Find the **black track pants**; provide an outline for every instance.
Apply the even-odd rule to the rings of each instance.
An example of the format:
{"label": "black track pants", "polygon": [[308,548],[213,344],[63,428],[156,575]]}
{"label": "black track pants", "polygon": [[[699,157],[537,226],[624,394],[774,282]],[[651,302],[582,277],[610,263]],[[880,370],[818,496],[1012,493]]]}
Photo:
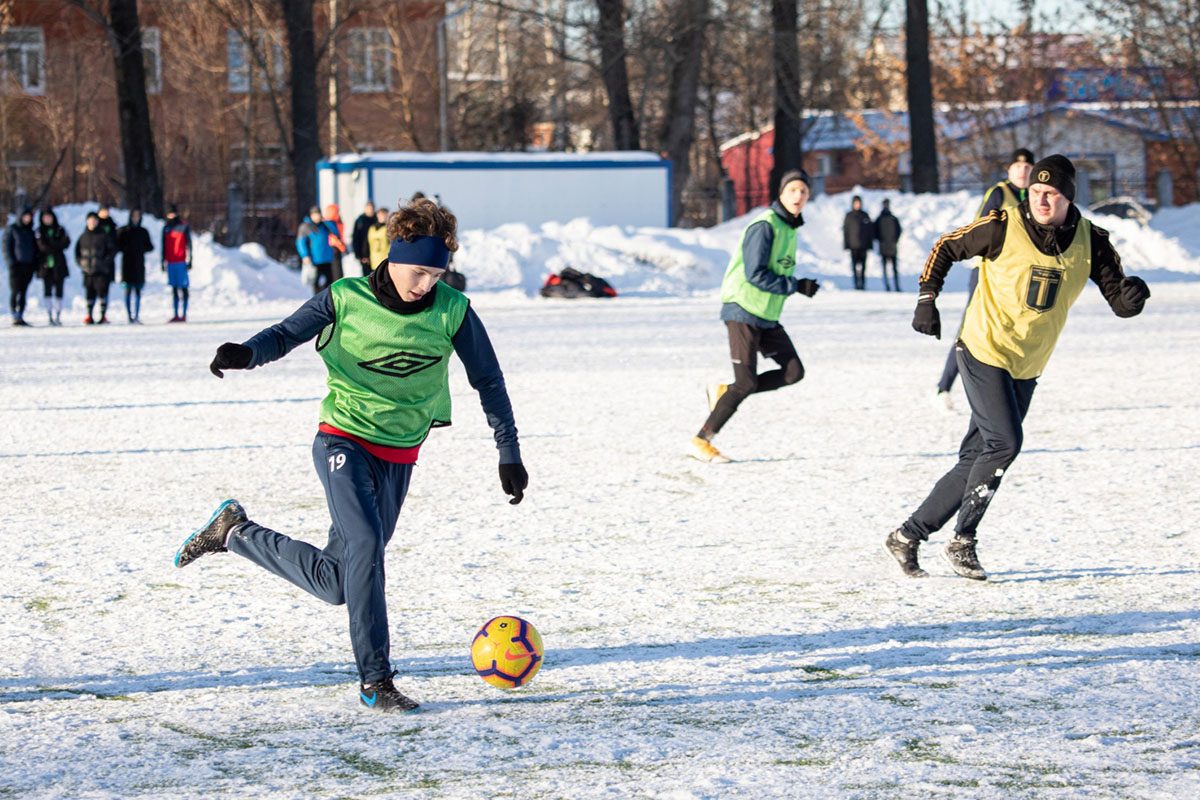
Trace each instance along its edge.
{"label": "black track pants", "polygon": [[[743,323],[726,321],[735,379],[720,399],[704,425],[704,430],[713,434],[718,433],[749,394],[772,391],[786,385],[794,384],[804,377],[804,369],[791,340],[782,326],[766,329]],[[758,374],[757,361],[759,353],[779,364],[781,368]]]}

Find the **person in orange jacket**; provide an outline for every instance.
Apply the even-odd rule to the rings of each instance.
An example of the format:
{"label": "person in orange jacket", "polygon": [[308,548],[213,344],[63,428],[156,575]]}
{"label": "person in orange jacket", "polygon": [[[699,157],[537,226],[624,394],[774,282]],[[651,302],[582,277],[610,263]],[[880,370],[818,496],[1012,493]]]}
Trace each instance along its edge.
{"label": "person in orange jacket", "polygon": [[335,281],[344,277],[342,262],[342,258],[348,250],[345,244],[344,224],[340,216],[340,210],[337,204],[328,204],[325,209],[324,219],[336,226],[337,232],[336,236],[331,234],[329,238],[330,246],[335,250],[335,256],[331,268],[331,280]]}

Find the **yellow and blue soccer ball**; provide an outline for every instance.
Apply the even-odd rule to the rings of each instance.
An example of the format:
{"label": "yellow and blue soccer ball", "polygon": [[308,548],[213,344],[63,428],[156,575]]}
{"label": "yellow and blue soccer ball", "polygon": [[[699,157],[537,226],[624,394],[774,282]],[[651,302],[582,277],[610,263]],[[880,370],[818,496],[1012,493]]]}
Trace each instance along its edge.
{"label": "yellow and blue soccer ball", "polygon": [[471,645],[471,658],[474,669],[484,681],[497,688],[508,689],[520,687],[532,680],[542,665],[544,653],[543,643],[537,630],[526,620],[511,616],[498,616],[485,623],[476,633]]}

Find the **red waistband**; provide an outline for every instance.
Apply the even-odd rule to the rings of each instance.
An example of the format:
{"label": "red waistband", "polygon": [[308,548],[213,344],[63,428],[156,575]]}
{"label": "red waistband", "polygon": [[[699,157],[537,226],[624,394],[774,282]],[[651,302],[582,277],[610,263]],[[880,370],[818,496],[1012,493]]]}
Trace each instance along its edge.
{"label": "red waistband", "polygon": [[392,447],[373,443],[352,434],[343,431],[322,421],[319,425],[319,432],[348,439],[360,445],[372,455],[386,462],[404,464],[416,464],[419,455],[420,445],[408,448]]}

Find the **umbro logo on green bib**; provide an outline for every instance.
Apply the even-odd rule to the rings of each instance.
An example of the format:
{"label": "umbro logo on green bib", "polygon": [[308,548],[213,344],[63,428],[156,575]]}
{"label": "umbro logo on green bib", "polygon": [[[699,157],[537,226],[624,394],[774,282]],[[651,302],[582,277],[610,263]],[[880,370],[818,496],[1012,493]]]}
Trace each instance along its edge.
{"label": "umbro logo on green bib", "polygon": [[420,372],[442,361],[442,356],[431,356],[404,351],[400,351],[389,355],[369,361],[358,362],[359,366],[370,371],[385,375],[404,378]]}

